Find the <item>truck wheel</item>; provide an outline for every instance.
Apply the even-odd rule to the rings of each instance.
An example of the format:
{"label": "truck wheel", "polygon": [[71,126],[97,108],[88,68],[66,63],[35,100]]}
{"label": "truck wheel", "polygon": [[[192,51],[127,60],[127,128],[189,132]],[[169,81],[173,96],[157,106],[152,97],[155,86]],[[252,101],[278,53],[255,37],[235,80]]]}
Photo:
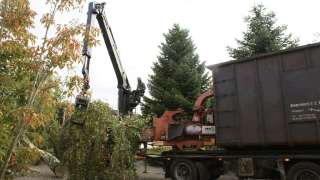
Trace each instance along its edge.
{"label": "truck wheel", "polygon": [[192,161],[188,160],[177,160],[173,162],[170,169],[171,169],[171,177],[175,180],[197,180],[197,169],[195,165]]}
{"label": "truck wheel", "polygon": [[318,164],[310,162],[299,162],[291,167],[289,170],[288,175],[288,180],[320,180],[320,167]]}

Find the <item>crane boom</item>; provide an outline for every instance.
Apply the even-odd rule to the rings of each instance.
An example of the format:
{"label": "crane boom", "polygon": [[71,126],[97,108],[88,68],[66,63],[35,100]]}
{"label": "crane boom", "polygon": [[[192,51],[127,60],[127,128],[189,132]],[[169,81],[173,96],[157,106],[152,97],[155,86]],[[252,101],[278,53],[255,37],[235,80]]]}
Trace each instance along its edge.
{"label": "crane boom", "polygon": [[[138,80],[137,89],[132,91],[126,74],[122,66],[116,43],[110,26],[108,23],[104,10],[105,3],[98,3],[90,2],[87,15],[87,19],[86,30],[82,54],[84,58],[84,63],[82,73],[84,77],[84,84],[81,95],[84,96],[89,88],[89,68],[91,56],[91,50],[88,43],[88,39],[91,28],[93,23],[92,20],[94,17],[97,19],[104,41],[106,46],[117,78],[118,84],[118,104],[119,114],[123,115],[127,114],[133,110],[140,102],[141,97],[144,95],[145,90],[145,86],[139,77]],[[88,100],[79,96],[76,101],[76,106],[82,105],[87,106],[88,103],[81,103],[81,99],[85,99],[85,101],[89,101]]]}
{"label": "crane boom", "polygon": [[131,91],[130,90],[130,85],[126,74],[123,68],[121,63],[120,58],[115,40],[111,29],[106,18],[104,11],[104,4],[95,4],[93,11],[93,13],[96,13],[96,17],[104,39],[111,61],[117,77],[118,81],[118,85],[122,87],[123,89]]}

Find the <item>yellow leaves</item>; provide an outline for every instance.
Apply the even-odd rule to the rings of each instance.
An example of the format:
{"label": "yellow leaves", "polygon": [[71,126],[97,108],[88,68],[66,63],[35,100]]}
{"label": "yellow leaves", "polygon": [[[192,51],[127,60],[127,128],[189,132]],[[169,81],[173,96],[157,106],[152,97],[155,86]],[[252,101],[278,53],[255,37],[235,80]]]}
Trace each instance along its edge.
{"label": "yellow leaves", "polygon": [[88,43],[89,47],[93,47],[97,45],[99,45],[99,40],[96,38],[98,37],[100,33],[100,29],[95,27],[91,27],[91,28],[90,32],[85,32],[83,35]]}
{"label": "yellow leaves", "polygon": [[30,112],[24,112],[23,115],[23,121],[24,125],[29,126],[32,128],[35,128],[40,126],[43,125],[42,118],[43,118],[41,114],[33,111],[33,110],[28,111]]}
{"label": "yellow leaves", "polygon": [[30,132],[32,133],[28,133],[28,137],[31,138],[32,142],[37,146],[39,146],[44,143],[45,139],[44,138],[40,133],[36,132]]}
{"label": "yellow leaves", "polygon": [[30,9],[30,5],[28,0],[5,0],[0,2],[0,16],[1,22],[0,37],[1,35],[0,41],[2,41],[10,39],[18,41],[23,44],[26,45],[30,42],[34,42],[34,36],[28,31],[33,25],[34,24],[33,19],[36,13]]}
{"label": "yellow leaves", "polygon": [[[47,0],[48,5],[51,6],[50,12],[44,15],[40,21],[46,28],[44,37],[37,34],[37,37],[28,31],[33,28],[35,12],[30,9],[29,0],[0,0],[0,55],[1,59],[0,64],[1,80],[7,79],[0,87],[0,100],[2,104],[0,106],[1,113],[0,118],[6,120],[0,123],[0,162],[3,154],[12,154],[14,148],[8,149],[9,146],[4,143],[5,139],[9,145],[12,138],[15,146],[19,140],[19,134],[31,131],[39,132],[45,126],[54,120],[58,102],[61,101],[59,86],[53,73],[58,68],[69,68],[75,63],[80,61],[82,36],[84,31],[84,26],[77,23],[62,22],[68,25],[56,25],[54,19],[55,14],[68,11],[80,7],[84,0]],[[72,77],[68,85],[69,87],[76,88],[80,84],[82,79],[79,77]],[[17,157],[29,157],[21,151]],[[13,135],[12,132],[18,132],[14,137],[4,138]],[[35,46],[35,39],[44,41],[38,42]],[[40,143],[44,140],[40,138],[36,141]],[[53,30],[49,29],[55,27],[58,29]],[[3,93],[4,89],[7,92]],[[4,103],[3,99],[7,100]]]}
{"label": "yellow leaves", "polygon": [[68,97],[72,96],[72,95],[74,91],[78,91],[82,85],[83,83],[83,78],[81,76],[75,75],[70,77],[69,76],[67,83],[67,95]]}
{"label": "yellow leaves", "polygon": [[[79,63],[81,55],[82,42],[81,41],[85,31],[85,25],[72,23],[69,25],[57,25],[56,29],[56,33],[55,37],[48,39],[46,43],[46,57],[49,62],[50,66],[57,67],[61,69],[66,67],[71,68],[74,63]],[[90,46],[94,46],[99,42],[96,39],[99,31],[97,29],[93,29],[90,33],[88,37]]]}
{"label": "yellow leaves", "polygon": [[8,40],[4,42],[0,42],[0,47],[1,47],[0,51],[0,55],[5,58],[8,59],[12,59],[24,57],[30,57],[30,52],[28,48],[27,48],[22,44],[18,41],[10,40]]}
{"label": "yellow leaves", "polygon": [[54,17],[52,13],[45,13],[40,20],[41,23],[46,27],[47,27],[54,24]]}
{"label": "yellow leaves", "polygon": [[44,127],[49,120],[52,120],[52,116],[53,117],[49,112],[43,111],[44,112],[34,109],[35,108],[20,107],[12,112],[14,118],[18,120],[21,119],[20,123],[18,123],[24,127],[29,127],[33,129],[39,128],[40,127]]}
{"label": "yellow leaves", "polygon": [[24,117],[23,118],[25,125],[31,128],[32,129],[34,129],[45,126],[48,119],[47,118],[45,114],[43,113],[31,112],[29,113],[25,113]]}
{"label": "yellow leaves", "polygon": [[62,12],[64,11],[68,11],[82,7],[83,2],[85,2],[85,0],[47,0],[46,3],[52,5],[56,6],[58,10]]}
{"label": "yellow leaves", "polygon": [[37,118],[37,114],[33,112],[29,112],[31,113],[25,113],[25,115],[23,117],[24,124],[28,125],[31,124],[32,121]]}
{"label": "yellow leaves", "polygon": [[29,126],[33,129],[37,128],[38,127],[44,126],[45,124],[45,120],[44,122],[45,116],[41,113],[32,113],[31,120],[29,123]]}
{"label": "yellow leaves", "polygon": [[[58,80],[54,80],[52,81],[48,81],[41,89],[42,93],[45,94],[51,94],[50,91],[51,90],[54,88],[58,88],[59,86],[60,81]],[[47,101],[46,99],[45,101]]]}
{"label": "yellow leaves", "polygon": [[78,35],[81,34],[81,29],[83,29],[84,28],[80,25],[71,26],[63,25],[65,26],[59,25],[57,27],[56,37],[49,39],[47,43],[47,58],[49,59],[51,66],[55,67],[59,67],[61,69],[67,66],[67,67],[71,67],[71,65],[78,61],[81,55],[81,45],[79,41],[78,40]]}
{"label": "yellow leaves", "polygon": [[[47,0],[48,6],[51,6],[50,12],[43,15],[40,21],[47,29],[56,27],[54,37],[48,38],[47,35],[51,35],[51,31],[47,33],[44,38],[37,35],[37,39],[44,39],[42,43],[40,42],[35,45],[35,36],[28,31],[34,26],[34,18],[36,14],[30,7],[29,0],[0,0],[0,57],[4,59],[1,62],[1,74],[3,69],[7,70],[1,78],[2,80],[7,78],[11,85],[3,85],[3,89],[10,87],[10,92],[0,97],[12,96],[7,101],[13,108],[4,112],[6,116],[10,116],[10,125],[14,124],[17,129],[19,131],[27,126],[33,129],[44,126],[51,120],[53,120],[55,113],[55,107],[57,103],[57,95],[54,90],[59,88],[59,82],[54,80],[52,73],[58,68],[70,67],[76,62],[80,62],[82,37],[85,27],[77,23],[73,23],[66,25],[56,25],[54,20],[55,14],[68,11],[80,7],[84,0]],[[72,77],[68,87],[76,88],[80,82],[80,78]],[[6,105],[0,107],[2,111]]]}
{"label": "yellow leaves", "polygon": [[40,156],[39,152],[38,152],[34,149],[27,147],[18,147],[16,150],[15,155],[16,153],[17,166],[24,166],[30,163],[34,163],[40,160]]}
{"label": "yellow leaves", "polygon": [[80,8],[83,2],[85,2],[85,0],[60,0],[60,5],[59,3],[58,9],[61,11],[68,11],[72,9]]}

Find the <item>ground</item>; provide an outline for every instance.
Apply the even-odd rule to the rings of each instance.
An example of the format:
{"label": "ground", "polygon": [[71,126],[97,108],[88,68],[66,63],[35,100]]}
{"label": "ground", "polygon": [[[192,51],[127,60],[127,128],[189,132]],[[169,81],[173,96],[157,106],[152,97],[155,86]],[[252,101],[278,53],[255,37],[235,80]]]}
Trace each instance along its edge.
{"label": "ground", "polygon": [[33,173],[28,176],[21,177],[17,177],[13,179],[15,180],[48,180],[62,180],[62,178],[59,178],[55,177],[54,173],[50,170],[48,166],[42,163],[36,166],[31,166],[30,169],[35,171],[37,173]]}
{"label": "ground", "polygon": [[144,166],[144,162],[142,161],[138,161],[136,165],[138,174],[139,176],[139,180],[164,180],[164,172],[162,168],[161,167],[151,166],[147,166],[147,171],[145,174],[144,170],[145,170]]}
{"label": "ground", "polygon": [[[147,171],[145,174],[145,169],[144,162],[139,160],[136,164],[139,180],[169,180],[164,178],[164,173],[161,167],[155,166],[147,166]],[[37,173],[30,175],[26,177],[17,177],[13,179],[15,180],[65,180],[62,178],[57,178],[53,173],[48,167],[48,166],[44,164],[41,164],[37,166],[32,166],[31,169],[39,173]],[[217,180],[237,180],[239,179],[231,175],[223,175]]]}
{"label": "ground", "polygon": [[[48,167],[48,166],[44,164],[41,164],[37,166],[32,166],[31,169],[39,173],[35,173],[26,177],[17,177],[13,179],[15,180],[63,180],[63,178],[57,178],[53,173]],[[147,169],[147,173],[144,173],[144,165],[143,161],[140,161],[136,163],[137,171],[139,176],[139,180],[165,180],[164,175],[164,173],[161,167],[148,166]]]}

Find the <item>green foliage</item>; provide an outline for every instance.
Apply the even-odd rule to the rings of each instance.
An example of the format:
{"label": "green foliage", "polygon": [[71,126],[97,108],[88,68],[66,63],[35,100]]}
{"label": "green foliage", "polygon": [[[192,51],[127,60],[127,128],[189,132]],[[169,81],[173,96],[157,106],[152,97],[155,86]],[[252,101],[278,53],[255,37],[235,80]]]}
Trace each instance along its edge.
{"label": "green foliage", "polygon": [[1,133],[0,134],[0,145],[1,143],[0,150],[0,163],[1,165],[4,161],[6,154],[7,148],[9,145],[10,138],[11,132],[10,124],[8,123],[2,123],[5,121],[2,119],[0,119],[1,123],[0,124]]}
{"label": "green foliage", "polygon": [[[44,14],[40,21],[45,31],[44,35],[32,34],[30,30],[35,26],[34,18],[36,14],[31,8],[28,0],[4,0],[0,2],[0,77],[0,129],[0,157],[1,177],[2,179],[10,162],[19,166],[28,160],[29,156],[21,151],[29,151],[20,141],[22,136],[28,136],[39,146],[50,147],[42,144],[46,139],[46,125],[50,124],[55,118],[55,110],[61,98],[59,97],[60,83],[56,74],[57,69],[72,68],[73,64],[79,62],[81,54],[81,44],[78,37],[83,34],[85,29],[84,25],[69,22],[55,24],[55,14],[62,13],[78,8],[85,1],[81,0],[50,0],[46,1],[49,12]],[[93,41],[89,43],[93,45],[97,42],[93,38],[89,38]],[[19,157],[13,158],[14,153]],[[95,37],[95,32],[91,37]],[[15,158],[15,162],[11,161]]]}
{"label": "green foliage", "polygon": [[[58,146],[58,151],[57,157],[67,166],[70,175],[70,179],[94,179],[103,176],[103,172],[106,167],[107,160],[103,158],[107,156],[105,148],[108,139],[107,132],[107,127],[110,127],[111,123],[108,119],[112,118],[110,109],[104,104],[100,102],[91,103],[87,111],[76,110],[69,120],[63,128],[60,135],[61,140]],[[84,125],[79,125],[71,122],[78,120],[84,121]]]}
{"label": "green foliage", "polygon": [[148,148],[147,150],[147,154],[157,155],[161,155],[162,152],[164,152],[172,150],[172,147],[170,146],[155,146],[151,148]]}
{"label": "green foliage", "polygon": [[[69,179],[73,180],[90,179],[107,179],[116,180],[121,179],[125,180],[136,179],[136,175],[134,167],[134,156],[139,144],[140,133],[145,123],[145,121],[139,117],[135,116],[123,118],[121,121],[105,103],[98,101],[91,103],[86,111],[76,110],[67,124],[61,131],[58,156],[68,168],[69,172]],[[83,125],[76,124],[72,122],[83,122]]]}
{"label": "green foliage", "polygon": [[236,39],[238,46],[237,48],[228,47],[228,51],[231,57],[235,59],[239,59],[259,54],[277,51],[288,48],[297,46],[298,40],[293,38],[292,39],[292,34],[286,34],[285,32],[288,26],[284,25],[279,25],[281,26],[276,25],[276,20],[277,22],[276,15],[272,12],[268,12],[266,8],[262,5],[254,6],[251,11],[249,16],[244,19],[247,24],[247,31],[243,33],[243,39],[241,40]]}
{"label": "green foliage", "polygon": [[25,60],[31,56],[30,49],[26,45],[34,41],[34,37],[27,31],[33,24],[32,18],[34,17],[35,13],[29,7],[29,2],[24,0],[16,1],[10,1],[6,0],[0,2],[0,26],[1,24],[0,33],[0,82],[0,135],[0,168],[5,161],[12,137],[15,132],[14,129],[17,122],[17,115],[21,110],[20,106],[26,101],[26,94],[29,90],[27,85],[31,77],[32,73],[25,65],[26,63],[30,63],[30,60]]}
{"label": "green foliage", "polygon": [[208,88],[209,84],[209,77],[207,73],[205,73],[205,66],[204,62],[201,63],[197,54],[196,53],[196,48],[191,38],[187,29],[183,29],[176,23],[165,36],[165,42],[160,44],[160,56],[158,56],[158,61],[154,63],[152,69],[153,73],[149,78],[148,86],[151,97],[152,98],[144,97],[143,114],[154,114],[159,116],[166,110],[174,110],[178,108],[182,108],[190,111],[196,98],[199,94]]}
{"label": "green foliage", "polygon": [[142,130],[146,123],[146,120],[138,116],[134,116],[130,117],[126,117],[120,122],[115,121],[113,124],[111,132],[112,132],[113,142],[113,147],[111,153],[110,163],[107,170],[107,175],[108,179],[115,180],[130,180],[137,179],[137,175],[135,171],[134,162],[134,156],[139,147],[139,143],[140,137]]}
{"label": "green foliage", "polygon": [[19,148],[19,145],[15,152],[16,160],[16,164],[11,168],[13,169],[17,172],[23,173],[28,171],[28,165],[36,163],[40,160],[40,154],[33,150],[29,148],[21,146]]}

